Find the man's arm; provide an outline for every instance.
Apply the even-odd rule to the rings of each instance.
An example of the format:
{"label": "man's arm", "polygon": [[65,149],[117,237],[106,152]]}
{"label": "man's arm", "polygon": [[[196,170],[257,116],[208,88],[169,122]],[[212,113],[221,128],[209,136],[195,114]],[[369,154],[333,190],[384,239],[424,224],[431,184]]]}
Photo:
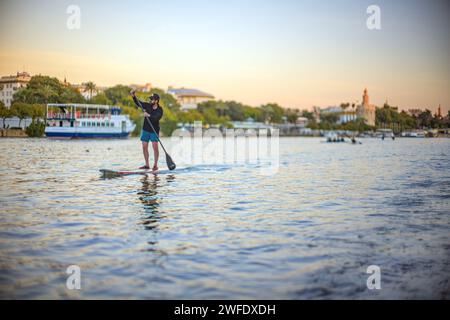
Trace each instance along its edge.
{"label": "man's arm", "polygon": [[130,93],[132,96],[134,102],[139,108],[143,109],[145,118],[146,117],[150,117],[150,116],[147,112],[146,106],[144,102],[139,100],[136,96],[135,91],[136,90],[131,90]]}
{"label": "man's arm", "polygon": [[136,105],[140,108],[142,106],[143,108],[143,102],[139,100],[136,96],[136,95],[131,96],[133,97],[133,100]]}
{"label": "man's arm", "polygon": [[132,96],[134,102],[138,107],[142,107],[145,111],[144,103],[143,105],[144,102],[139,100],[136,96],[136,92],[135,90],[131,90],[130,93]]}

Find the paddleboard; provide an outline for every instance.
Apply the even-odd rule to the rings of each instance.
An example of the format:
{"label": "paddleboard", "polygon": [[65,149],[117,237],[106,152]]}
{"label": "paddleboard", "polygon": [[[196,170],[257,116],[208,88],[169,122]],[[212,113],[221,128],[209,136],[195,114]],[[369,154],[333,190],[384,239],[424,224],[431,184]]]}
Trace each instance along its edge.
{"label": "paddleboard", "polygon": [[129,175],[141,175],[152,174],[156,174],[160,171],[158,170],[155,171],[151,170],[145,170],[125,171],[118,171],[106,169],[100,169],[100,171],[104,177],[126,176]]}

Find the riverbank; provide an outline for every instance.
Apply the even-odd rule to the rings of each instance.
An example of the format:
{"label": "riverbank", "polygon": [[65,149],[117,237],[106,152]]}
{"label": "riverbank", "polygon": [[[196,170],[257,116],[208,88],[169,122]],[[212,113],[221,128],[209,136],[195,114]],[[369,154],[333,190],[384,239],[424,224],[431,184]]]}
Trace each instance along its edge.
{"label": "riverbank", "polygon": [[5,137],[5,138],[9,137],[20,138],[24,138],[28,137],[28,136],[24,130],[18,129],[0,129],[0,137]]}

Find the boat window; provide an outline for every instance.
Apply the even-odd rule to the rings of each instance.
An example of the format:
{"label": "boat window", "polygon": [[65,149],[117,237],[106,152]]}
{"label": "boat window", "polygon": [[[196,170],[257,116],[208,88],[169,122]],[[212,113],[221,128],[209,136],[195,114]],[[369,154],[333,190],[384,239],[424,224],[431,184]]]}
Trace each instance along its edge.
{"label": "boat window", "polygon": [[103,127],[105,127],[105,122],[102,122],[101,125]]}
{"label": "boat window", "polygon": [[111,125],[111,127],[114,127],[114,122],[112,122]]}

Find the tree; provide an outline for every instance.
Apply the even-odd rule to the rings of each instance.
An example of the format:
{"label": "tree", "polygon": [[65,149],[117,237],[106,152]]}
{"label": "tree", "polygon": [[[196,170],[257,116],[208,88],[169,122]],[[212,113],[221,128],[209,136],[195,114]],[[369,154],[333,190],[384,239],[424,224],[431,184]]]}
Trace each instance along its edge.
{"label": "tree", "polygon": [[227,111],[228,111],[228,107],[227,103],[224,102],[220,100],[216,103],[215,108],[217,109],[219,117],[220,116],[225,116]]}
{"label": "tree", "polygon": [[200,121],[204,122],[204,118],[202,114],[197,110],[187,110],[189,111],[180,112],[178,115],[180,122],[187,123],[191,123],[195,121]]}
{"label": "tree", "polygon": [[260,108],[248,106],[244,106],[243,108],[244,114],[244,118],[246,119],[251,118],[255,120],[255,121],[262,122],[264,121],[263,116],[262,110]]}
{"label": "tree", "polygon": [[336,129],[341,130],[353,131],[357,131],[362,132],[372,130],[373,128],[365,123],[364,119],[360,118],[353,121],[350,121],[341,125],[336,127]]}
{"label": "tree", "polygon": [[119,104],[129,106],[133,106],[135,105],[130,95],[131,88],[127,86],[121,85],[116,85],[116,86],[106,89],[104,92],[109,101],[113,104]]}
{"label": "tree", "polygon": [[376,109],[376,126],[384,128],[389,127],[393,129],[397,128],[399,130],[406,129],[410,129],[416,126],[415,123],[416,122],[414,118],[403,111],[399,113],[398,111],[398,107],[393,107],[385,103],[383,107]]}
{"label": "tree", "polygon": [[161,120],[160,125],[162,133],[166,136],[170,136],[175,129],[177,128],[178,120],[178,119],[175,113],[170,109],[172,108],[165,108],[163,117]]}
{"label": "tree", "polygon": [[90,100],[91,103],[96,104],[105,105],[109,105],[113,103],[107,98],[107,97],[104,92],[100,92],[94,97]]}
{"label": "tree", "polygon": [[75,89],[67,86],[63,84],[56,78],[38,75],[39,76],[33,76],[27,86],[18,90],[13,97],[13,102],[19,102],[31,104],[62,103],[80,103],[84,102],[83,96]]}
{"label": "tree", "polygon": [[90,81],[85,83],[85,90],[89,92],[89,99],[87,100],[92,100],[93,96],[93,92],[96,90],[96,86],[94,82]]}
{"label": "tree", "polygon": [[315,120],[314,113],[310,111],[306,110],[302,110],[301,115],[301,116],[306,118],[311,121],[314,121]]}
{"label": "tree", "polygon": [[13,114],[12,110],[8,108],[4,105],[2,101],[0,101],[0,118],[1,118],[3,122],[3,126],[1,127],[5,128],[5,120],[13,116]]}
{"label": "tree", "polygon": [[41,104],[35,104],[34,106],[33,104],[32,117],[32,118],[37,119],[44,119],[46,115],[46,109],[45,105]]}
{"label": "tree", "polygon": [[323,113],[320,115],[321,123],[326,124],[332,125],[337,123],[339,120],[339,114],[335,113]]}
{"label": "tree", "polygon": [[13,116],[17,116],[19,119],[19,128],[21,125],[21,121],[26,118],[31,117],[33,113],[32,111],[32,107],[30,104],[19,102],[14,102],[11,107],[11,109]]}
{"label": "tree", "polygon": [[264,119],[264,121],[267,121],[273,123],[280,123],[282,122],[283,110],[278,104],[274,103],[270,103],[261,106],[262,111]]}
{"label": "tree", "polygon": [[430,110],[426,109],[425,111],[421,112],[418,116],[418,122],[420,127],[423,128],[427,128],[431,127],[432,120],[433,118],[432,114]]}
{"label": "tree", "polygon": [[[245,116],[242,104],[238,102],[234,101],[228,101],[224,102],[225,106],[227,106],[223,108],[225,108],[224,112],[220,113],[221,116],[228,116],[231,120],[236,121],[241,121],[245,120]],[[222,104],[218,106],[222,107]]]}
{"label": "tree", "polygon": [[287,108],[289,109],[285,109],[284,114],[284,115],[289,123],[296,123],[299,116],[299,111],[294,109],[294,110]]}
{"label": "tree", "polygon": [[30,125],[26,128],[26,132],[29,137],[40,137],[44,135],[45,131],[45,121],[40,120],[45,117],[45,105],[36,104],[34,105],[30,105],[30,115],[32,119],[32,121]]}

